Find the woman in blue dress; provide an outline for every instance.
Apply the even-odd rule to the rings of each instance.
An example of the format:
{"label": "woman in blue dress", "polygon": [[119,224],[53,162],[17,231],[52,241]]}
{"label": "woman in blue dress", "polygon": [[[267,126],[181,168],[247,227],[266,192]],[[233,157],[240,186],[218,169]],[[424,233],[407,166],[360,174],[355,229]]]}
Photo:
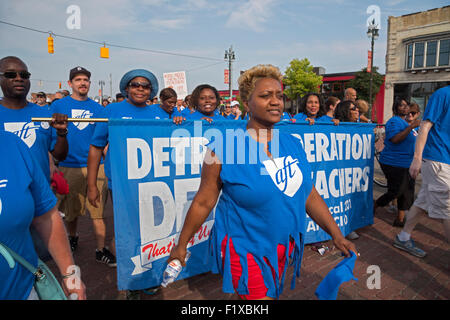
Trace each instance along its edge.
{"label": "woman in blue dress", "polygon": [[306,213],[327,232],[332,236],[335,246],[347,256],[356,251],[354,244],[344,238],[329,211],[327,206],[312,184],[311,170],[304,151],[299,140],[291,135],[281,133],[273,127],[281,118],[284,109],[281,84],[282,75],[276,67],[269,65],[259,65],[246,71],[239,77],[239,88],[243,104],[250,114],[250,119],[247,123],[245,135],[245,149],[246,161],[236,164],[236,148],[234,161],[228,164],[219,147],[220,143],[210,142],[202,168],[201,184],[188,212],[176,247],[172,250],[169,260],[176,259],[184,261],[188,242],[209,215],[222,192],[216,208],[214,225],[211,235],[211,253],[213,261],[213,272],[220,272],[223,277],[223,291],[229,293],[237,293],[242,299],[274,299],[279,297],[282,291],[288,262],[291,258],[295,273],[290,286],[295,285],[295,278],[299,276],[306,229],[305,223]]}

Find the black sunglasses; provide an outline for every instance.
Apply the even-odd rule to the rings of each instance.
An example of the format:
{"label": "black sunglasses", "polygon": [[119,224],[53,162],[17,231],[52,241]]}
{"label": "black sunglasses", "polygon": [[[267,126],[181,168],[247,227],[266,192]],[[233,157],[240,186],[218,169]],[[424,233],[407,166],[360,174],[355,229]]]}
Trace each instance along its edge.
{"label": "black sunglasses", "polygon": [[128,86],[133,88],[137,88],[142,87],[144,89],[151,89],[151,84],[149,83],[134,82],[130,82]]}
{"label": "black sunglasses", "polygon": [[351,109],[349,110],[354,111],[358,110],[358,108],[354,106],[354,107],[349,108]]}
{"label": "black sunglasses", "polygon": [[410,115],[414,116],[419,112],[410,112],[407,114],[412,114]]}
{"label": "black sunglasses", "polygon": [[14,71],[9,71],[2,73],[0,71],[0,76],[3,76],[8,79],[15,79],[17,76],[18,73],[21,78],[26,80],[30,78],[31,75],[32,74],[27,71],[18,71],[20,72]]}

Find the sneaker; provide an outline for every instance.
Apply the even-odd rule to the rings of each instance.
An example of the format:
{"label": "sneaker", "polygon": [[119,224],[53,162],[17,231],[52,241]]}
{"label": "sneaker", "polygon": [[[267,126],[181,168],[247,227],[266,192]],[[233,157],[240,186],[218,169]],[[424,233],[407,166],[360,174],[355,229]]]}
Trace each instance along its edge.
{"label": "sneaker", "polygon": [[393,223],[394,228],[395,227],[399,227],[403,228],[405,224],[405,219],[401,221],[396,218]]}
{"label": "sneaker", "polygon": [[405,251],[417,257],[422,258],[426,256],[426,252],[419,248],[415,246],[414,241],[411,239],[407,241],[402,241],[398,238],[397,234],[394,241],[393,246],[397,248]]}
{"label": "sneaker", "polygon": [[117,265],[115,256],[106,248],[103,248],[102,252],[96,249],[96,261],[102,263],[106,264],[110,267],[116,267]]}
{"label": "sneaker", "polygon": [[141,300],[140,292],[142,292],[139,290],[127,290],[126,293],[126,300]]}
{"label": "sneaker", "polygon": [[153,295],[157,293],[159,289],[159,286],[155,287],[153,287],[142,290],[142,292],[148,295]]}
{"label": "sneaker", "polygon": [[76,236],[69,236],[68,239],[69,237],[69,242],[71,249],[71,250],[73,253],[76,249],[78,245],[78,238],[80,237]]}
{"label": "sneaker", "polygon": [[359,238],[359,235],[354,231],[353,231],[347,235],[347,239],[351,240],[355,240]]}

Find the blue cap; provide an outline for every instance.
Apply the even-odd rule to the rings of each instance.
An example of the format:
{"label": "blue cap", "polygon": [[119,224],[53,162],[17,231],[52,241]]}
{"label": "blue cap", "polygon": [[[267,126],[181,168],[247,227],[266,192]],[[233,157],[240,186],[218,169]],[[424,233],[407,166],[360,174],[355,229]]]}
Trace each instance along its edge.
{"label": "blue cap", "polygon": [[157,95],[159,88],[157,79],[153,73],[144,69],[136,69],[128,72],[124,75],[120,81],[120,86],[119,84],[120,92],[126,97],[128,97],[127,93],[125,89],[130,81],[135,78],[138,77],[143,77],[147,79],[151,84],[152,89],[150,93],[150,98],[148,99],[152,99]]}
{"label": "blue cap", "polygon": [[357,281],[358,279],[354,277],[353,273],[354,265],[355,267],[356,256],[354,252],[350,251],[351,255],[350,257],[346,258],[342,261],[334,268],[329,272],[319,285],[315,293],[319,300],[336,300],[338,293],[339,288],[342,283],[348,281],[353,280]]}

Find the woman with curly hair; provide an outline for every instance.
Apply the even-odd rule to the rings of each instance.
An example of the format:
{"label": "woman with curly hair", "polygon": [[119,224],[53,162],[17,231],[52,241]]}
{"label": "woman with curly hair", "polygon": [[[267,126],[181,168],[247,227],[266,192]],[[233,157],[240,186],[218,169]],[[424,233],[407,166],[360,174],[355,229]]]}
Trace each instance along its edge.
{"label": "woman with curly hair", "polygon": [[216,120],[225,120],[225,118],[219,114],[216,113],[216,110],[220,103],[220,95],[215,87],[207,84],[203,84],[196,87],[192,93],[190,100],[193,107],[197,110],[192,113],[185,115],[187,120],[199,120],[201,119],[209,121]]}
{"label": "woman with curly hair", "polygon": [[[245,127],[245,136],[244,150],[247,157],[244,163],[236,161],[238,156],[237,144],[233,144],[235,158],[228,162],[228,148],[226,158],[217,144],[210,143],[203,163],[200,187],[189,209],[177,244],[172,250],[169,260],[176,259],[185,262],[186,248],[189,241],[206,219],[217,203],[214,226],[210,236],[213,265],[213,272],[223,274],[223,291],[227,293],[236,293],[243,299],[277,299],[282,292],[288,263],[291,258],[294,271],[291,287],[295,284],[295,278],[299,276],[306,231],[306,213],[322,228],[331,235],[336,246],[347,256],[356,251],[354,244],[345,239],[330,213],[327,206],[313,185],[310,167],[300,141],[291,135],[280,132],[273,127],[282,117],[284,106],[281,82],[282,76],[278,68],[271,65],[258,65],[244,72],[239,79],[239,88],[243,105],[251,116]],[[255,144],[262,150],[255,150]]]}
{"label": "woman with curly hair", "polygon": [[325,106],[323,99],[320,94],[312,92],[305,95],[303,98],[299,107],[299,113],[293,118],[297,121],[307,121],[311,124],[314,124],[315,121],[322,117],[326,115],[326,111]]}

